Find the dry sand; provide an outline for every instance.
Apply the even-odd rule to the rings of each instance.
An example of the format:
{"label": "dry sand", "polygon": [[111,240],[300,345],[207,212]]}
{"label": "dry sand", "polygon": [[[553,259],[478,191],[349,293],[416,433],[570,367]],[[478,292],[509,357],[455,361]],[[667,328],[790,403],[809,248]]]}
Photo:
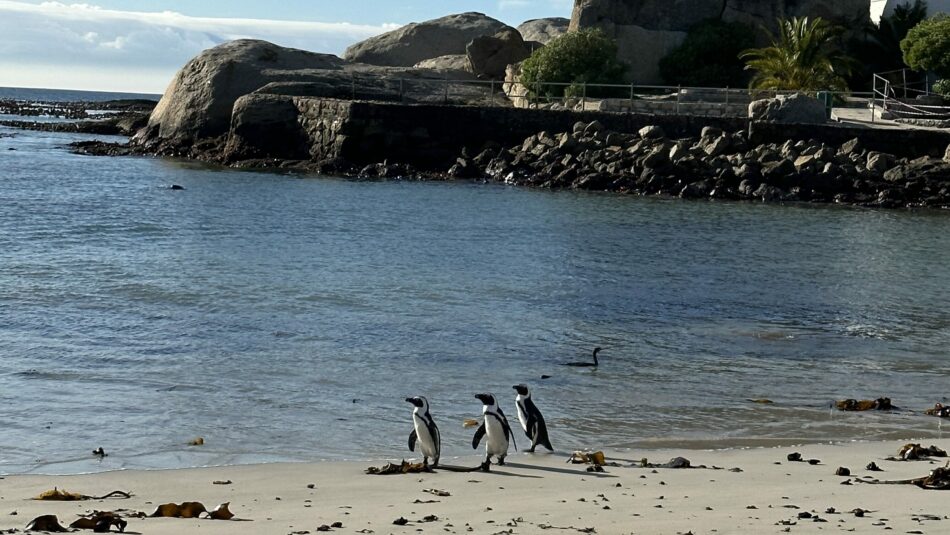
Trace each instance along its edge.
{"label": "dry sand", "polygon": [[[584,466],[565,464],[566,454],[512,454],[506,467],[493,466],[491,473],[439,473],[379,476],[363,474],[364,469],[379,462],[323,462],[307,464],[280,464],[158,471],[127,471],[75,476],[8,476],[0,481],[0,531],[23,527],[40,514],[56,514],[64,526],[86,511],[124,509],[151,513],[159,503],[200,501],[210,508],[227,501],[240,521],[167,518],[131,518],[126,533],[162,534],[315,534],[320,526],[341,522],[335,533],[413,534],[418,533],[576,533],[621,534],[838,533],[950,533],[949,493],[904,485],[841,484],[868,475],[888,481],[922,476],[945,461],[885,461],[898,452],[902,442],[880,442],[714,451],[664,450],[608,453],[608,461],[620,462],[620,467],[607,466],[605,473],[587,473]],[[120,489],[134,494],[133,498],[73,502],[42,502],[29,499],[53,487],[96,496]],[[708,469],[651,469],[637,467],[643,457],[660,464],[678,455]],[[795,450],[822,463],[788,462],[787,455]],[[443,460],[452,465],[477,465],[480,459],[476,456]],[[840,465],[851,469],[851,478],[834,475]],[[884,472],[867,472],[864,466],[874,460]],[[868,511],[861,518],[850,512],[857,508]],[[393,525],[399,517],[409,521],[405,526]],[[798,518],[806,513],[822,519]],[[447,491],[447,497],[426,490]]]}

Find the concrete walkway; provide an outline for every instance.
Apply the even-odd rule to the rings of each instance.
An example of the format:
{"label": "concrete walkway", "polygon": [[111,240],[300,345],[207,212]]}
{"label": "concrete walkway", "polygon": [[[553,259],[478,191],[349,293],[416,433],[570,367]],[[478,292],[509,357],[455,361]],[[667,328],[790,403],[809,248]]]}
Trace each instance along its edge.
{"label": "concrete walkway", "polygon": [[884,129],[907,130],[928,130],[942,132],[947,132],[948,128],[941,128],[912,125],[897,122],[890,120],[885,120],[878,117],[872,117],[872,110],[869,108],[845,107],[837,107],[832,109],[831,120],[850,126]]}

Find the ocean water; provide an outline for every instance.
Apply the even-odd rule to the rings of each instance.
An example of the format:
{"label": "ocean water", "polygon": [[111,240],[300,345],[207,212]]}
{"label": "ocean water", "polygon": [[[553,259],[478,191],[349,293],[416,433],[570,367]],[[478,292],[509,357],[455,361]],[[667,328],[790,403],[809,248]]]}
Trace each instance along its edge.
{"label": "ocean water", "polygon": [[[96,158],[70,154],[64,145],[87,136],[0,129],[0,139],[0,473],[68,473],[129,468],[159,468],[278,461],[404,458],[411,424],[407,395],[426,395],[442,431],[445,456],[470,454],[472,432],[460,424],[481,412],[475,393],[495,392],[514,418],[514,383],[529,383],[559,452],[584,447],[720,447],[944,436],[939,420],[919,413],[946,397],[950,366],[950,214],[933,211],[881,211],[850,208],[685,201],[570,192],[552,192],[467,183],[368,182],[229,170],[154,158]],[[841,413],[829,409],[833,399],[888,396],[903,410],[892,413]],[[585,359],[595,345],[603,347],[599,369],[572,369],[560,363]],[[101,445],[110,455],[100,462],[89,453]],[[206,445],[190,448],[186,442],[200,435]]]}
{"label": "ocean water", "polygon": [[55,102],[98,102],[122,99],[135,99],[158,100],[162,95],[143,93],[132,93],[74,90],[30,88],[0,87],[0,99],[8,99],[24,101]]}

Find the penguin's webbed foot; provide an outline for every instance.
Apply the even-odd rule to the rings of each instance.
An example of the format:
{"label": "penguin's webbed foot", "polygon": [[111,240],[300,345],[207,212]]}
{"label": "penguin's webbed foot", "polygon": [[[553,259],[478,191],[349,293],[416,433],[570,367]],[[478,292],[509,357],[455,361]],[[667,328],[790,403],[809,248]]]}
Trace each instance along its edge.
{"label": "penguin's webbed foot", "polygon": [[490,468],[491,464],[490,461],[486,461],[481,464],[479,469],[485,472],[490,472]]}
{"label": "penguin's webbed foot", "polygon": [[497,464],[500,466],[504,466],[505,464],[505,458],[503,457],[499,457]]}
{"label": "penguin's webbed foot", "polygon": [[529,453],[534,453],[535,451],[535,446],[532,446],[530,449],[526,450]]}

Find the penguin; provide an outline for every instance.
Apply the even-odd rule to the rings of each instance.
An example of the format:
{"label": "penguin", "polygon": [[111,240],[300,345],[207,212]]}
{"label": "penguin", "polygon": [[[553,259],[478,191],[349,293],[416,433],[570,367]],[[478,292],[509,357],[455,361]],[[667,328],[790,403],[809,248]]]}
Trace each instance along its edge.
{"label": "penguin", "polygon": [[486,460],[483,465],[486,469],[491,463],[491,456],[497,456],[499,466],[504,465],[509,445],[509,441],[517,448],[509,423],[501,408],[497,404],[495,398],[492,394],[478,394],[474,397],[483,402],[483,421],[476,431],[472,443],[473,449],[477,449],[482,437],[486,437]]}
{"label": "penguin", "polygon": [[409,436],[408,442],[409,450],[414,452],[417,441],[424,457],[423,464],[428,467],[429,458],[433,459],[432,466],[437,467],[439,462],[441,450],[441,439],[439,430],[430,413],[427,398],[419,396],[407,398],[405,401],[414,405],[413,414],[414,429]]}
{"label": "penguin", "polygon": [[533,454],[537,445],[542,445],[550,451],[553,451],[548,435],[544,419],[540,411],[533,402],[528,387],[523,384],[512,386],[512,388],[517,391],[516,402],[518,417],[522,427],[526,435],[531,441],[531,447],[527,451]]}
{"label": "penguin", "polygon": [[595,347],[592,354],[593,362],[570,362],[562,364],[566,366],[579,367],[596,367],[599,365],[598,360],[598,354],[602,349],[599,347]]}

